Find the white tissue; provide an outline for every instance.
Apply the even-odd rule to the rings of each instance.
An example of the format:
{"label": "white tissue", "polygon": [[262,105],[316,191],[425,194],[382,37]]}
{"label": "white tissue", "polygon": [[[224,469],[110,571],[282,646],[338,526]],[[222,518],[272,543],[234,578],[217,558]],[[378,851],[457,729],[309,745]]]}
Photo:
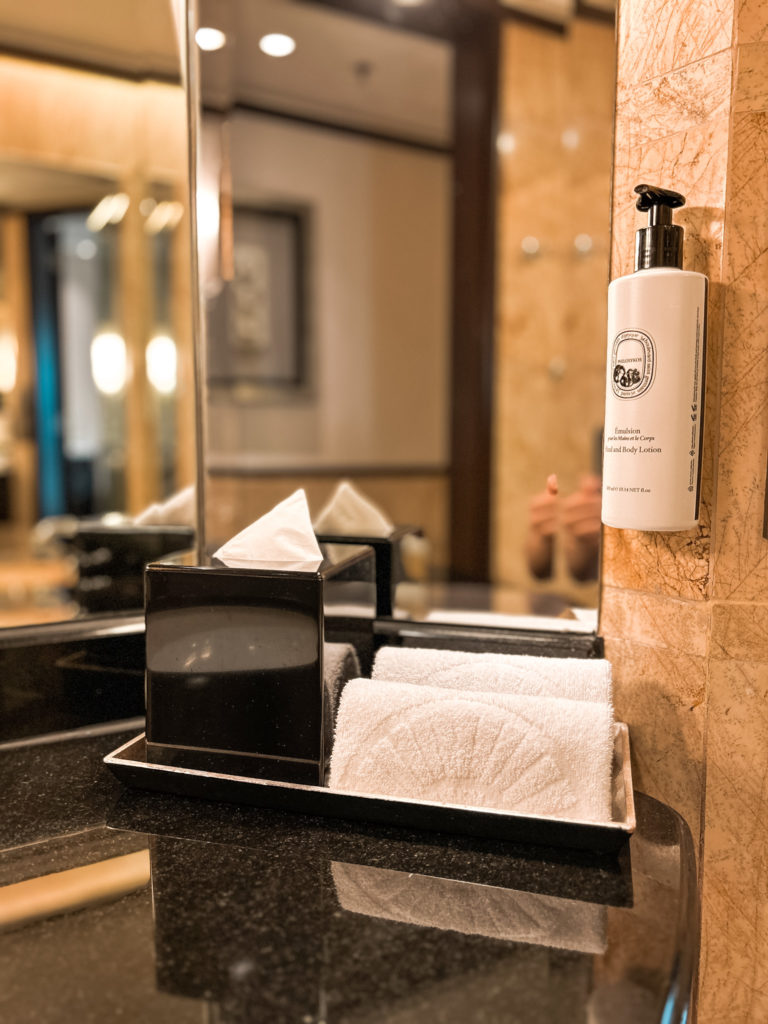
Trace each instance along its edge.
{"label": "white tissue", "polygon": [[254,563],[278,563],[279,569],[314,570],[323,558],[312,526],[305,491],[300,489],[224,544],[215,552],[214,557],[230,567],[246,567]]}
{"label": "white tissue", "polygon": [[392,532],[394,525],[381,510],[348,481],[344,480],[340,482],[314,521],[314,527],[317,533],[344,536],[386,537]]}
{"label": "white tissue", "polygon": [[485,807],[523,814],[556,816],[579,820],[610,821],[613,748],[613,713],[609,705],[592,702],[485,692],[470,692],[359,678],[348,683],[343,692],[339,709],[329,784],[334,789],[465,806]]}
{"label": "white tissue", "polygon": [[375,679],[477,692],[494,692],[565,698],[571,700],[612,702],[612,675],[610,662],[602,659],[555,658],[491,653],[475,653],[436,649],[385,646],[378,651],[371,676]]}
{"label": "white tissue", "polygon": [[171,525],[196,527],[196,489],[194,483],[171,496],[163,502],[152,504],[136,516],[133,521],[135,526],[164,525]]}
{"label": "white tissue", "polygon": [[419,926],[436,928],[501,940],[518,942],[594,954],[606,952],[605,906],[551,896],[504,888],[373,867],[333,862],[331,868],[340,907],[350,912]]}

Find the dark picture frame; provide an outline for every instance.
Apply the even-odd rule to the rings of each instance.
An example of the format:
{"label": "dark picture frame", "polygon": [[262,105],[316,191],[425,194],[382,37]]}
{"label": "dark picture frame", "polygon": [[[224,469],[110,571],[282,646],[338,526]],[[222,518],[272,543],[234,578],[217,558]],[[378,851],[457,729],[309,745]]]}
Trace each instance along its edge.
{"label": "dark picture frame", "polygon": [[208,343],[208,385],[213,388],[240,389],[250,386],[262,393],[264,389],[301,390],[307,386],[307,320],[306,301],[308,212],[304,210],[254,205],[234,204],[232,212],[232,279],[225,282],[220,295],[209,305]]}

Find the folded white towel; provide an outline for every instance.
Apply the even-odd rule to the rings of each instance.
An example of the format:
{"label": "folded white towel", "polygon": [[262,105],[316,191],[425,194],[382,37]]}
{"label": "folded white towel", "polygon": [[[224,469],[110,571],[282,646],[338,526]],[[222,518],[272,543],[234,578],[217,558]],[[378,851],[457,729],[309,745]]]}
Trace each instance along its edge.
{"label": "folded white towel", "polygon": [[600,955],[606,948],[605,922],[606,914],[604,906],[546,895],[372,867],[332,862],[331,868],[340,907],[351,912],[408,924],[454,931],[466,934]]}
{"label": "folded white towel", "polygon": [[471,691],[512,693],[612,703],[611,663],[602,659],[555,658],[485,653],[473,653],[450,650],[386,646],[380,649],[373,665],[373,678]]}
{"label": "folded white towel", "polygon": [[195,485],[190,485],[181,491],[177,492],[163,502],[151,504],[134,518],[133,523],[137,526],[175,525],[196,527],[196,490]]}
{"label": "folded white towel", "polygon": [[314,529],[317,534],[380,537],[387,537],[394,528],[393,524],[379,507],[372,502],[349,481],[343,479],[337,486],[329,499],[314,520]]}
{"label": "folded white towel", "polygon": [[485,692],[474,693],[420,685],[359,679],[347,683],[340,702],[329,784],[331,788],[450,804],[492,808],[520,813],[606,821],[611,819],[611,772],[613,748],[613,715],[608,704]]}

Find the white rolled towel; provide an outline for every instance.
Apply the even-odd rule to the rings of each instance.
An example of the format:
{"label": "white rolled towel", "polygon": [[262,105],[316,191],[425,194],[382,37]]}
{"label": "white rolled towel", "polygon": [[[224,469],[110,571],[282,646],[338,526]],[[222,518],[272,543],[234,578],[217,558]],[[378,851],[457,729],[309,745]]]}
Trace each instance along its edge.
{"label": "white rolled towel", "polygon": [[476,653],[437,649],[386,646],[380,649],[374,661],[373,679],[387,680],[469,691],[510,693],[612,703],[612,678],[610,661],[601,659],[557,658],[487,653]]}
{"label": "white rolled towel", "polygon": [[466,934],[600,955],[606,950],[605,906],[541,894],[373,867],[333,862],[331,868],[340,907],[346,911],[408,924],[454,931]]}
{"label": "white rolled towel", "polygon": [[613,747],[613,714],[608,704],[485,692],[467,692],[413,684],[357,679],[346,684],[339,707],[329,784],[334,789],[457,805],[493,808],[510,812],[597,821],[611,821],[611,774]]}

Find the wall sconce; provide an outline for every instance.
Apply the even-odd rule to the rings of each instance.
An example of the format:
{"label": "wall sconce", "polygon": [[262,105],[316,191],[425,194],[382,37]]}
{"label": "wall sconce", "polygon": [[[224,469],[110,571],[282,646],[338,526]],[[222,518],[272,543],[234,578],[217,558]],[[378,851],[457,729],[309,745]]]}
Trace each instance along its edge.
{"label": "wall sconce", "polygon": [[118,394],[124,389],[128,374],[128,364],[126,344],[124,338],[114,330],[102,330],[92,339],[90,351],[91,373],[97,389],[103,394],[110,397]]}
{"label": "wall sconce", "polygon": [[165,334],[157,334],[149,342],[146,349],[146,369],[148,380],[158,393],[162,395],[170,395],[176,390],[177,380],[177,351],[176,344],[170,336]]}
{"label": "wall sconce", "polygon": [[16,385],[18,365],[18,344],[16,336],[9,329],[5,329],[0,332],[0,394],[4,395],[12,392]]}

